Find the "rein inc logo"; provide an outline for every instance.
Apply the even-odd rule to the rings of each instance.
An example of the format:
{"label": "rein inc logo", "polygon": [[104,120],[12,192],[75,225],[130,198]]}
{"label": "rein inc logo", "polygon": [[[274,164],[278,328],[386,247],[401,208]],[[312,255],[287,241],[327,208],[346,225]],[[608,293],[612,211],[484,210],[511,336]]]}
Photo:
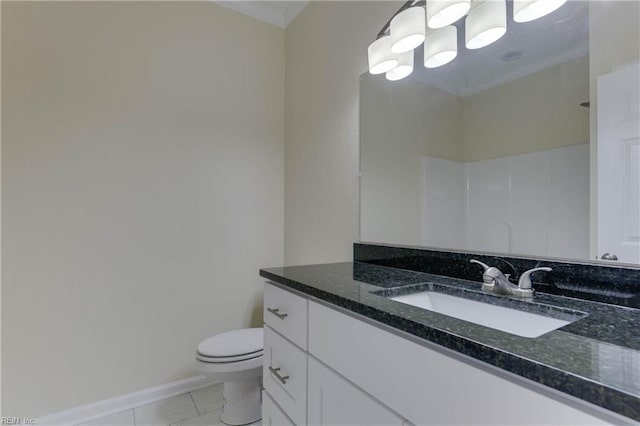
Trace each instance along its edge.
{"label": "rein inc logo", "polygon": [[0,424],[5,425],[35,425],[36,423],[34,418],[20,417],[4,417],[4,416],[0,418]]}

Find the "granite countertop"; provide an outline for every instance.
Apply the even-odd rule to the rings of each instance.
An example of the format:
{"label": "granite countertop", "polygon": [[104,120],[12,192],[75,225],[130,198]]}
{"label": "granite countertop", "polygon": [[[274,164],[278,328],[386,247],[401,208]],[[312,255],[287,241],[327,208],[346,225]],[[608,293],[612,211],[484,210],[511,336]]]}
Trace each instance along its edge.
{"label": "granite countertop", "polygon": [[[536,294],[532,301],[525,302],[502,296],[487,295],[479,291],[482,283],[425,273],[355,262],[262,269],[259,275],[284,286],[367,317],[408,333],[589,402],[640,422],[640,309],[619,306],[541,293]],[[411,292],[407,289],[424,290],[434,286],[451,294],[463,292],[468,296],[493,304],[505,306],[517,304],[529,311],[542,313],[550,305],[569,315],[577,313],[584,316],[577,321],[536,338],[522,337],[390,300],[385,297]]]}

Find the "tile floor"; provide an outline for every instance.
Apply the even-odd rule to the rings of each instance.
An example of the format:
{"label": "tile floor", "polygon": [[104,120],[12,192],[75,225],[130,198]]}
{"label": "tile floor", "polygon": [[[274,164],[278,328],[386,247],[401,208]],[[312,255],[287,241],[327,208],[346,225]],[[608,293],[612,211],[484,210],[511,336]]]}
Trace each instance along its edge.
{"label": "tile floor", "polygon": [[[212,386],[131,409],[75,426],[199,426],[206,426],[221,425],[219,418],[222,405],[222,383]],[[256,425],[260,425],[259,421]]]}

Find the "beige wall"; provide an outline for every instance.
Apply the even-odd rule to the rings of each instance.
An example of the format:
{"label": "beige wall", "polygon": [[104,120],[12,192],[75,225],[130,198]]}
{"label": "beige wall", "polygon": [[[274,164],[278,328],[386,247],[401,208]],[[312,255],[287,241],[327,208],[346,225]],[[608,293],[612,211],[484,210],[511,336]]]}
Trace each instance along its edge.
{"label": "beige wall", "polygon": [[410,78],[395,82],[389,82],[381,75],[376,76],[366,73],[361,77],[360,97],[360,155],[361,184],[360,189],[360,233],[362,241],[371,241],[415,245],[423,245],[423,204],[425,200],[422,157],[429,156],[456,161],[463,161],[463,135],[461,98]]}
{"label": "beige wall", "polygon": [[285,174],[285,260],[286,264],[317,263],[350,260],[352,256],[352,243],[358,240],[359,209],[358,204],[358,169],[359,144],[358,127],[359,77],[367,68],[366,47],[374,40],[377,33],[389,18],[400,6],[398,2],[336,1],[310,2],[286,29]]}
{"label": "beige wall", "polygon": [[597,211],[597,99],[596,83],[599,76],[612,72],[616,67],[640,60],[640,1],[595,1],[590,3],[590,31],[589,35],[590,49],[590,120],[590,160],[591,164],[590,171],[591,188],[590,207],[590,242],[592,259],[601,254],[596,252],[597,219],[596,215]]}
{"label": "beige wall", "polygon": [[260,322],[261,284],[258,267],[283,264],[284,30],[207,2],[43,2],[2,2],[2,229],[2,390],[4,415],[34,417],[195,375],[192,366],[196,343],[213,333]]}
{"label": "beige wall", "polygon": [[589,142],[589,109],[579,105],[589,100],[589,72],[588,55],[577,58],[487,90],[463,98],[464,150],[464,158],[466,162],[484,160],[540,151]]}

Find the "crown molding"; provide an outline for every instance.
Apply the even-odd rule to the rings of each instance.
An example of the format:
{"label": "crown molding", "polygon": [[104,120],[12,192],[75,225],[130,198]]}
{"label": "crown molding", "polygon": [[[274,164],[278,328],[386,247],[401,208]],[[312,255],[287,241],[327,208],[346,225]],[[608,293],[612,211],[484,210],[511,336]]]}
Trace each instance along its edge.
{"label": "crown molding", "polygon": [[291,1],[283,12],[283,16],[285,24],[285,27],[289,25],[293,20],[304,8],[308,4],[308,0],[297,0],[295,1]]}
{"label": "crown molding", "polygon": [[270,1],[250,1],[228,0],[216,0],[215,3],[241,13],[272,24],[284,29],[298,14],[307,4],[308,0],[294,0],[289,2],[284,8],[269,6]]}

